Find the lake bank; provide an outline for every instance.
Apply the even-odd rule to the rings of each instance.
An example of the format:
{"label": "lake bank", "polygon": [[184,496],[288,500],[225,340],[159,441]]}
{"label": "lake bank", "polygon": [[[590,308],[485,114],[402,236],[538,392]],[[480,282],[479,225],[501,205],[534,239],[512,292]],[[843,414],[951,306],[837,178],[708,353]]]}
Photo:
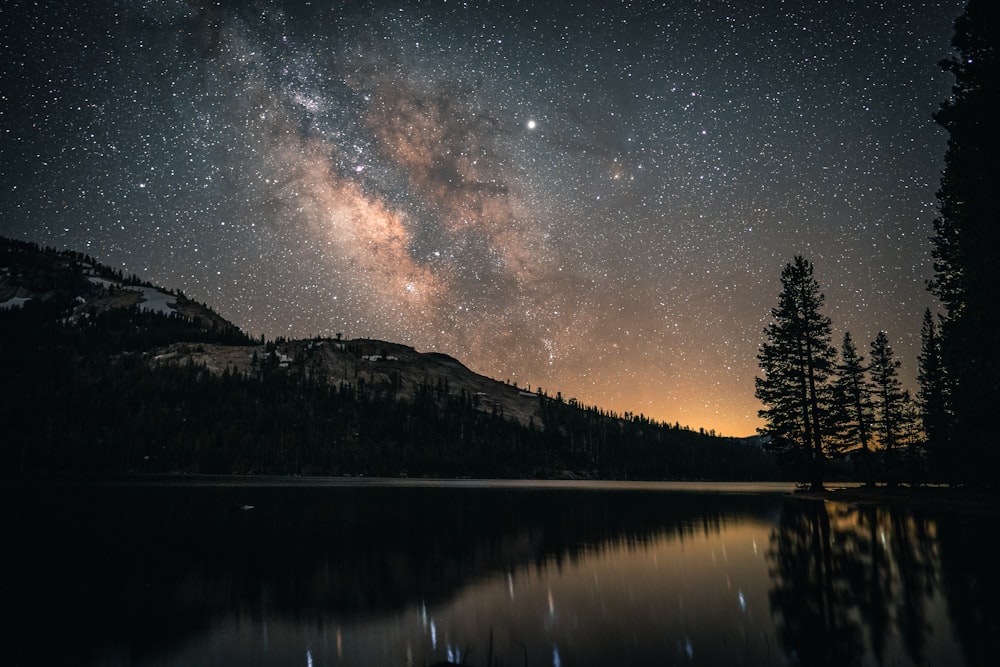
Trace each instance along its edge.
{"label": "lake bank", "polygon": [[795,497],[821,499],[857,505],[879,505],[926,511],[953,511],[970,512],[978,514],[1000,514],[1000,495],[993,489],[941,486],[923,486],[915,487],[902,485],[893,487],[883,486],[840,486],[829,484],[824,491],[796,491],[791,494]]}

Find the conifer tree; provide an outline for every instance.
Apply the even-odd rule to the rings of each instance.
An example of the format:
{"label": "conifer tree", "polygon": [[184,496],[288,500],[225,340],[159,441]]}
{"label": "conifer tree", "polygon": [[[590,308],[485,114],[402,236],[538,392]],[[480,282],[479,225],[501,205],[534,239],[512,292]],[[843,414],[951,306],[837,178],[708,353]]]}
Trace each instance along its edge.
{"label": "conifer tree", "polygon": [[899,442],[902,447],[910,452],[910,459],[919,459],[925,442],[919,405],[911,394],[909,390],[903,390],[900,405],[900,431]]}
{"label": "conifer tree", "polygon": [[948,404],[947,378],[942,357],[941,340],[932,313],[928,307],[924,314],[921,330],[921,351],[918,357],[918,382],[917,403],[931,463],[936,469],[935,474],[938,478],[950,478],[952,465],[948,457],[947,445],[948,432],[951,419]]}
{"label": "conifer tree", "polygon": [[774,321],[764,330],[767,341],[762,344],[758,355],[762,376],[755,379],[756,396],[766,407],[758,412],[767,424],[760,431],[769,436],[774,447],[804,454],[809,462],[809,482],[813,488],[822,488],[829,409],[827,381],[832,371],[835,351],[831,343],[831,320],[821,313],[824,297],[813,275],[813,265],[801,256],[797,256],[783,270],[781,276],[782,289],[778,306],[770,311]]}
{"label": "conifer tree", "polygon": [[1000,310],[994,301],[1000,292],[1000,274],[995,263],[1000,254],[1000,159],[1000,17],[1000,3],[995,0],[970,0],[956,23],[952,43],[956,54],[940,64],[955,77],[951,96],[933,117],[950,134],[938,197],[941,216],[934,223],[933,251],[935,276],[929,287],[945,307],[946,315],[941,328],[943,356],[948,373],[954,419],[949,445],[951,459],[962,466],[957,480],[991,484],[1000,453],[996,440],[996,411],[1000,401]]}
{"label": "conifer tree", "polygon": [[872,427],[872,417],[871,386],[866,376],[867,369],[864,357],[859,354],[849,332],[845,332],[841,348],[841,359],[836,368],[833,389],[838,428],[837,438],[842,449],[849,450],[861,446],[860,463],[862,467],[862,475],[867,483],[872,481],[871,471],[870,446]]}
{"label": "conifer tree", "polygon": [[899,456],[897,450],[901,443],[903,401],[904,397],[898,374],[900,364],[891,347],[886,332],[880,331],[871,345],[870,369],[874,394],[875,431],[880,445],[886,452],[887,465],[891,470]]}

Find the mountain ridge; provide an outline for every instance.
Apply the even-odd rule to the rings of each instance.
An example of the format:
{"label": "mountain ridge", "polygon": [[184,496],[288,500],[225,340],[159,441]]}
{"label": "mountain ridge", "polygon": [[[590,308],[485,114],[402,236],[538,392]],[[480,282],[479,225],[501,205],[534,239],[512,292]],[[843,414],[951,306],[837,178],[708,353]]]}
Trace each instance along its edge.
{"label": "mountain ridge", "polygon": [[[397,392],[404,396],[417,383],[429,377],[435,382],[438,377],[448,379],[450,388],[466,390],[477,397],[484,409],[501,408],[502,413],[525,424],[540,417],[534,392],[476,373],[454,356],[438,351],[418,352],[413,346],[372,338],[345,339],[325,337],[290,339],[279,337],[272,344],[263,339],[258,343],[243,345],[180,341],[148,350],[153,362],[203,365],[218,374],[228,369],[244,373],[251,371],[253,358],[274,352],[283,368],[302,363],[313,372],[322,372],[329,381],[352,381],[360,377],[371,382],[406,384]],[[239,327],[222,317],[209,306],[189,299],[181,292],[141,281],[137,276],[125,276],[83,254],[73,251],[42,248],[33,243],[0,238],[0,309],[21,306],[30,301],[71,296],[74,303],[69,319],[75,323],[117,309],[130,309],[186,318],[215,331],[243,333]],[[73,266],[78,266],[90,287],[75,279]],[[23,269],[16,276],[5,263]],[[29,262],[11,262],[18,254]],[[25,265],[36,270],[23,271]]]}
{"label": "mountain ridge", "polygon": [[421,474],[552,477],[757,479],[765,470],[773,476],[773,460],[741,439],[715,437],[630,414],[621,416],[480,375],[446,352],[419,352],[409,345],[365,338],[253,339],[209,307],[182,294],[120,273],[78,252],[54,250],[0,236],[0,341],[15,354],[5,356],[6,375],[26,387],[23,393],[7,382],[8,404],[0,419],[19,420],[22,414],[60,425],[42,427],[24,419],[25,433],[19,436],[16,469],[74,469],[322,474]]}

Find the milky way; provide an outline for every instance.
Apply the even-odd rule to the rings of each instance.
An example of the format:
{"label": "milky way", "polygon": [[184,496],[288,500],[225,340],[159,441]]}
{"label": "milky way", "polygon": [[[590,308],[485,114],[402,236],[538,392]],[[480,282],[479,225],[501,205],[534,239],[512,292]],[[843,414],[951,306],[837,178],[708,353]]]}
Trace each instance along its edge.
{"label": "milky way", "polygon": [[952,84],[936,63],[946,56],[960,1],[637,2],[606,9],[600,4],[298,2],[15,3],[0,10],[3,43],[2,234],[89,253],[98,260],[206,302],[252,335],[373,337],[449,353],[483,374],[618,411],[745,436],[759,425],[753,390],[758,345],[779,291],[780,269],[798,253],[814,262],[838,339],[846,329],[865,344],[884,328],[903,363],[903,378],[912,388],[923,308],[937,306],[923,285],[932,274],[929,243],[946,138],[930,117]]}

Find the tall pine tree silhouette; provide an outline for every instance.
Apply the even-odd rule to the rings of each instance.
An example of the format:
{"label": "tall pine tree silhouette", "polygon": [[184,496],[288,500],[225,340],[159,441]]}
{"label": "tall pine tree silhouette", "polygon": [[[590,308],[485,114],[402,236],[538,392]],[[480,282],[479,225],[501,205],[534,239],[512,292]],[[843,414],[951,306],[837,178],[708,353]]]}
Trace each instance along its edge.
{"label": "tall pine tree silhouette", "polygon": [[904,413],[904,394],[898,376],[898,370],[901,364],[895,356],[885,331],[880,331],[871,345],[870,364],[871,381],[874,392],[874,400],[875,432],[878,438],[879,444],[884,451],[885,463],[888,481],[893,484],[898,481],[901,459],[899,451],[903,429]]}
{"label": "tall pine tree silhouette", "polygon": [[827,381],[833,369],[835,350],[831,344],[831,319],[821,313],[824,297],[813,275],[813,265],[801,256],[796,256],[793,262],[786,265],[781,274],[782,291],[779,297],[779,305],[771,311],[774,321],[764,329],[767,340],[762,346],[758,355],[762,376],[755,379],[756,395],[766,407],[758,413],[767,423],[761,432],[771,438],[772,446],[797,454],[802,454],[807,461],[807,480],[813,488],[822,488],[826,456],[825,441],[829,420],[829,395]]}
{"label": "tall pine tree silhouette", "polygon": [[858,473],[867,484],[874,483],[871,445],[873,421],[871,395],[872,389],[866,377],[867,368],[864,357],[858,352],[849,332],[845,332],[841,348],[841,361],[837,364],[833,385],[833,395],[835,404],[834,413],[838,428],[837,436],[841,448],[848,451],[861,447],[856,456],[859,467]]}
{"label": "tall pine tree silhouette", "polygon": [[929,287],[947,310],[941,329],[943,357],[952,383],[952,404],[955,420],[949,444],[957,466],[952,480],[991,485],[998,461],[997,411],[1000,406],[1000,310],[995,301],[1000,292],[1000,273],[996,264],[1000,254],[1000,63],[1000,3],[995,0],[970,0],[956,23],[952,43],[956,54],[941,65],[955,76],[952,94],[935,115],[935,120],[948,131],[949,139],[940,189],[937,194],[941,207],[933,238],[934,278]]}

